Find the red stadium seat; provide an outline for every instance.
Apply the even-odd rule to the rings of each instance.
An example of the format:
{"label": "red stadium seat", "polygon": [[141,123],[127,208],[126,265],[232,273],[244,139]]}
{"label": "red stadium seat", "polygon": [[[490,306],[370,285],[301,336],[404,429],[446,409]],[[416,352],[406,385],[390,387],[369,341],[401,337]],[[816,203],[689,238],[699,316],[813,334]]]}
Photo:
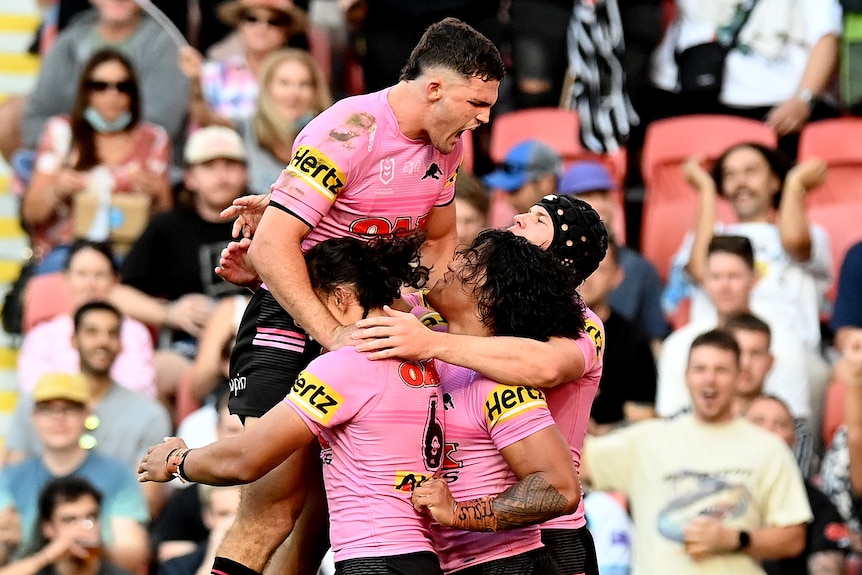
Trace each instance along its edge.
{"label": "red stadium seat", "polygon": [[72,312],[72,305],[64,272],[56,272],[32,277],[27,284],[24,299],[22,323],[23,332],[26,333],[40,322],[52,319],[58,315]]}
{"label": "red stadium seat", "polygon": [[509,112],[498,116],[493,120],[489,154],[495,163],[502,163],[510,149],[527,139],[539,140],[555,150],[562,156],[566,166],[578,161],[589,160],[597,161],[605,165],[620,188],[613,194],[618,207],[615,216],[615,237],[618,242],[625,243],[625,219],[624,196],[621,190],[626,174],[627,157],[625,149],[606,154],[597,154],[584,148],[580,141],[580,122],[576,111],[560,108],[541,107]]}
{"label": "red stadium seat", "polygon": [[842,118],[808,124],[801,132],[798,157],[800,161],[816,158],[822,159],[827,163],[828,169],[825,183],[806,195],[806,206],[812,206],[818,204],[830,204],[846,202],[862,202],[862,147],[859,143],[862,132],[862,118]]}
{"label": "red stadium seat", "polygon": [[[832,259],[833,284],[827,293],[827,297],[830,301],[834,301],[837,288],[837,280],[841,265],[848,250],[862,239],[862,198],[858,201],[826,204],[815,204],[808,207],[806,211],[810,221],[815,222],[825,229],[829,236]],[[816,189],[813,193],[818,193]]]}
{"label": "red stadium seat", "polygon": [[[646,188],[642,226],[641,249],[644,256],[654,264],[662,278],[666,280],[672,256],[680,246],[686,232],[693,228],[698,199],[696,193],[686,181],[681,166],[688,157],[700,156],[709,161],[713,161],[732,145],[744,142],[756,142],[775,147],[777,141],[774,132],[763,123],[753,120],[730,116],[712,115],[693,115],[653,122],[647,131],[642,156],[642,171]],[[734,216],[728,204],[722,200],[719,204],[719,219],[726,222],[733,221]]]}

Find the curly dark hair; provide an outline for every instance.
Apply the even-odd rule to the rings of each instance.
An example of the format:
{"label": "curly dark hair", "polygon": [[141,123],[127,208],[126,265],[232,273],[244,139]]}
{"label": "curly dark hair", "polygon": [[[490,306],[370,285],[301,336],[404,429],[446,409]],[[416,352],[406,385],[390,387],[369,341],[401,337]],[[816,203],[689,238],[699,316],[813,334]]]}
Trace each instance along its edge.
{"label": "curly dark hair", "polygon": [[415,80],[427,69],[437,66],[453,70],[467,78],[476,77],[485,81],[492,80],[501,81],[505,75],[505,67],[499,51],[491,41],[466,23],[450,17],[429,26],[410,55],[400,74],[400,80]]}
{"label": "curly dark hair", "polygon": [[473,286],[472,296],[476,299],[479,316],[483,325],[495,335],[524,337],[544,341],[553,336],[577,337],[585,330],[585,315],[583,303],[577,291],[578,282],[573,270],[562,263],[551,253],[510,232],[502,230],[484,230],[470,246],[459,251],[457,255],[463,265],[457,273],[463,285]]}
{"label": "curly dark hair", "polygon": [[762,144],[754,142],[745,142],[732,146],[723,152],[715,162],[712,169],[712,175],[716,185],[719,194],[723,195],[723,166],[724,162],[729,155],[738,150],[745,148],[753,150],[761,155],[769,166],[770,170],[779,180],[779,191],[773,198],[775,208],[780,204],[781,192],[785,179],[788,173],[793,166],[791,160],[781,151],[777,149],[768,147]]}
{"label": "curly dark hair", "polygon": [[351,237],[328,239],[311,248],[305,255],[311,286],[325,294],[331,293],[340,285],[351,284],[366,316],[370,310],[391,304],[400,294],[401,287],[405,285],[416,288],[424,286],[429,276],[429,268],[419,265],[419,250],[425,239],[424,233],[418,232],[408,235],[382,235],[373,237],[367,241]]}

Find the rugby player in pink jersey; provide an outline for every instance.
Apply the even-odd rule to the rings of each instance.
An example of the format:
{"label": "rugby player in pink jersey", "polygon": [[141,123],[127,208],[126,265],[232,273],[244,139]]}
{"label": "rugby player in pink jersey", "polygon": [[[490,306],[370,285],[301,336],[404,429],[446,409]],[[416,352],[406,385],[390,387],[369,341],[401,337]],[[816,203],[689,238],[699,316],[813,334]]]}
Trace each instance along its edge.
{"label": "rugby player in pink jersey", "polygon": [[[456,245],[454,183],[461,156],[460,134],[487,122],[505,69],[498,51],[490,41],[462,22],[449,18],[430,26],[417,45],[404,68],[399,83],[380,92],[344,99],[314,118],[295,140],[294,156],[273,188],[271,197],[248,247],[248,263],[265,285],[253,296],[240,325],[231,362],[231,409],[249,425],[284,397],[295,376],[321,348],[337,349],[354,326],[345,326],[315,297],[311,288],[302,253],[326,238],[351,236],[366,239],[378,234],[424,229],[428,240],[422,250],[422,262],[436,273],[444,271]],[[274,472],[246,487],[236,521],[221,544],[214,569],[221,575],[250,575],[263,571],[274,550],[298,524],[285,552],[276,555],[282,563],[269,566],[273,572],[316,573],[327,515],[310,503],[317,500],[309,490],[321,489],[315,449],[311,445],[288,459]],[[232,277],[228,263],[219,273]]]}
{"label": "rugby player in pink jersey", "polygon": [[[574,463],[578,467],[592,403],[601,377],[604,334],[602,322],[591,310],[585,308],[585,330],[577,337],[552,337],[546,342],[516,337],[484,337],[445,331],[438,326],[433,331],[422,328],[422,324],[413,315],[386,308],[387,315],[360,321],[354,337],[369,340],[356,346],[358,350],[367,352],[372,359],[395,357],[433,357],[445,362],[470,368],[497,382],[515,386],[526,385],[545,390],[549,408],[558,426],[568,441]],[[596,212],[584,202],[573,197],[552,195],[544,198],[527,213],[516,216],[514,225],[508,230],[544,248],[573,268],[577,285],[597,268],[607,249],[607,233]],[[598,574],[594,544],[587,525],[582,501],[575,513],[557,518],[542,525],[542,538],[564,575]],[[427,292],[424,297],[430,307],[436,308],[433,293]]]}
{"label": "rugby player in pink jersey", "polygon": [[[373,363],[350,346],[317,357],[299,374],[285,398],[241,434],[189,452],[181,439],[171,438],[149,450],[138,471],[141,481],[167,481],[176,476],[214,485],[242,483],[258,479],[305,445],[319,442],[331,522],[331,537],[338,573],[441,574],[439,563],[430,541],[429,520],[414,511],[410,499],[412,486],[438,472],[443,456],[443,404],[439,378],[431,361],[391,360]],[[308,250],[306,257],[311,286],[335,318],[348,323],[383,313],[381,308],[398,296],[402,284],[417,287],[428,277],[428,268],[417,265],[421,236],[378,238],[367,242],[352,238],[329,239]]]}

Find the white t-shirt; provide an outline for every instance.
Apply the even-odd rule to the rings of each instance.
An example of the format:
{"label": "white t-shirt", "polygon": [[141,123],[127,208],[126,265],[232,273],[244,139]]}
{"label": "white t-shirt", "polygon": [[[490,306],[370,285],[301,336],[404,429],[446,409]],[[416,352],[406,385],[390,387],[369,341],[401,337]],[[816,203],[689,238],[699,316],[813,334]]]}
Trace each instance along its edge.
{"label": "white t-shirt", "polygon": [[[798,88],[812,48],[820,38],[828,34],[840,35],[842,30],[841,9],[838,0],[758,0],[742,30],[737,44],[738,48],[731,51],[726,59],[724,84],[720,100],[726,105],[744,107],[772,106],[792,96]],[[730,23],[740,0],[676,0],[677,17],[668,29],[663,41],[653,55],[652,80],[659,88],[676,92],[678,72],[674,53],[695,45],[715,40],[716,30]]]}
{"label": "white t-shirt", "polygon": [[[715,229],[716,234],[739,235],[749,238],[753,246],[757,269],[761,277],[751,295],[750,306],[753,312],[773,327],[773,331],[786,331],[797,335],[807,350],[817,351],[820,344],[820,311],[825,303],[825,293],[832,280],[832,262],[829,239],[825,230],[815,223],[810,226],[811,254],[808,262],[800,263],[792,259],[782,248],[778,227],[770,223],[745,223],[723,224],[718,222]],[[701,288],[695,287],[690,310],[690,322],[695,323],[716,322],[716,310]],[[693,236],[689,234],[674,258],[673,267],[684,267],[689,260]]]}

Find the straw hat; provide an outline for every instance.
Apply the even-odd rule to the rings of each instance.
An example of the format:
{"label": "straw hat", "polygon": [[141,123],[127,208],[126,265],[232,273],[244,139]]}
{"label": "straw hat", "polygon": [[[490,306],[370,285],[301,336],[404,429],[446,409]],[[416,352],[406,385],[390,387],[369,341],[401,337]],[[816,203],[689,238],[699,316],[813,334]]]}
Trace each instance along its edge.
{"label": "straw hat", "polygon": [[306,12],[293,4],[290,0],[228,0],[220,4],[217,9],[217,14],[220,20],[230,26],[235,27],[239,25],[243,17],[249,10],[257,8],[268,9],[281,14],[288,18],[289,22],[286,27],[289,36],[307,30],[308,20]]}

